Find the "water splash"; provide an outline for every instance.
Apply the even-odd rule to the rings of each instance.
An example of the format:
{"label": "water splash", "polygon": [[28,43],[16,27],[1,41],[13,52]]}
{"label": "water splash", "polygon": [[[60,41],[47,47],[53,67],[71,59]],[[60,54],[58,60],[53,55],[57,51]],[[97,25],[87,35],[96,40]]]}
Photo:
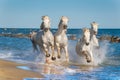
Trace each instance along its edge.
{"label": "water splash", "polygon": [[44,63],[45,61],[45,57],[44,53],[40,52],[37,53],[38,55],[35,60],[35,62],[37,62]]}
{"label": "water splash", "polygon": [[106,58],[106,54],[108,53],[109,49],[109,42],[106,41],[100,42],[100,48],[99,49],[95,48],[94,47],[93,52],[94,62],[92,63],[87,63],[85,58],[82,56],[81,57],[77,55],[76,50],[75,52],[76,41],[69,41],[69,46],[68,44],[69,48],[68,46],[69,51],[70,59],[72,62],[72,63],[82,65],[92,65],[96,66],[103,63]]}
{"label": "water splash", "polygon": [[100,43],[100,47],[99,48],[95,48],[94,46],[93,51],[94,62],[93,65],[98,65],[103,63],[107,57],[108,56],[106,56],[109,51],[109,42],[108,41],[104,41]]}

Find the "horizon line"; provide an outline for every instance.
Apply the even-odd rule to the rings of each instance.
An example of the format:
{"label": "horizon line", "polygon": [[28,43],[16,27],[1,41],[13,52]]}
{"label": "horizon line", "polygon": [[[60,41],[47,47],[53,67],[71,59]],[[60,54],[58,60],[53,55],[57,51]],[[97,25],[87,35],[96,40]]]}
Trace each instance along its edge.
{"label": "horizon line", "polygon": [[[8,29],[38,29],[40,28],[35,28],[31,27],[33,28],[28,27],[22,28],[24,27],[0,27],[0,29],[5,29],[3,28]],[[120,29],[120,28],[97,28],[100,29]],[[67,28],[70,29],[83,29],[81,28]],[[49,28],[52,29],[59,29],[57,28]]]}

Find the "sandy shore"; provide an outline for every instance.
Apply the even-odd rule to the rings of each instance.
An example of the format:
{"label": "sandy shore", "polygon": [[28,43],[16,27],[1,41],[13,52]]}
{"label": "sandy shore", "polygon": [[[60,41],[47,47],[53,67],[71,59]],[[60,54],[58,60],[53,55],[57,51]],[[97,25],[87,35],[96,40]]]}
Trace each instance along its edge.
{"label": "sandy shore", "polygon": [[19,64],[14,62],[4,60],[0,60],[0,80],[23,80],[25,78],[38,78],[43,77],[43,76],[36,72],[29,71],[23,70],[16,68],[16,66],[19,66],[23,64]]}

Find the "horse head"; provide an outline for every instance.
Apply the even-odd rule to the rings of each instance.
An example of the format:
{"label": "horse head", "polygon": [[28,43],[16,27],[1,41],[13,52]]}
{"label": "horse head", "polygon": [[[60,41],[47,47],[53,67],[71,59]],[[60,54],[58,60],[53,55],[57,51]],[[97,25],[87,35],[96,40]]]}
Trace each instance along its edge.
{"label": "horse head", "polygon": [[68,19],[66,16],[62,16],[59,24],[59,28],[66,29],[67,29]]}
{"label": "horse head", "polygon": [[50,28],[50,18],[47,16],[42,16],[42,22],[40,27],[42,31],[43,29],[46,33]]}
{"label": "horse head", "polygon": [[100,25],[95,22],[92,22],[91,25],[91,29],[93,33],[93,34],[97,35],[98,29],[98,25]]}
{"label": "horse head", "polygon": [[84,28],[83,31],[83,40],[84,40],[86,45],[88,46],[90,42],[90,30],[88,28]]}

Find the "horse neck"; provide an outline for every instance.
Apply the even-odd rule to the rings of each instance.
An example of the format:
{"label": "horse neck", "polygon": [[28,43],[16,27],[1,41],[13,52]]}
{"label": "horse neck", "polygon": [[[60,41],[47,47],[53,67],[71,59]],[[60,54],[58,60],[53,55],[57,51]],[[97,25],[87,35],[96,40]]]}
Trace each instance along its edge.
{"label": "horse neck", "polygon": [[96,38],[96,36],[93,32],[93,30],[91,30],[90,35],[90,41],[92,38]]}
{"label": "horse neck", "polygon": [[96,38],[96,35],[95,34],[91,34],[90,37],[90,39]]}
{"label": "horse neck", "polygon": [[49,29],[50,27],[50,22],[45,23],[47,22],[42,22],[40,26],[40,28],[42,31],[46,24],[47,25]]}
{"label": "horse neck", "polygon": [[86,42],[85,41],[83,38],[83,35],[80,39],[81,46],[82,45]]}
{"label": "horse neck", "polygon": [[[58,34],[66,34],[65,31],[63,28],[60,28],[61,27],[61,25],[59,26],[59,28],[57,32]],[[63,26],[63,25],[62,26]]]}

